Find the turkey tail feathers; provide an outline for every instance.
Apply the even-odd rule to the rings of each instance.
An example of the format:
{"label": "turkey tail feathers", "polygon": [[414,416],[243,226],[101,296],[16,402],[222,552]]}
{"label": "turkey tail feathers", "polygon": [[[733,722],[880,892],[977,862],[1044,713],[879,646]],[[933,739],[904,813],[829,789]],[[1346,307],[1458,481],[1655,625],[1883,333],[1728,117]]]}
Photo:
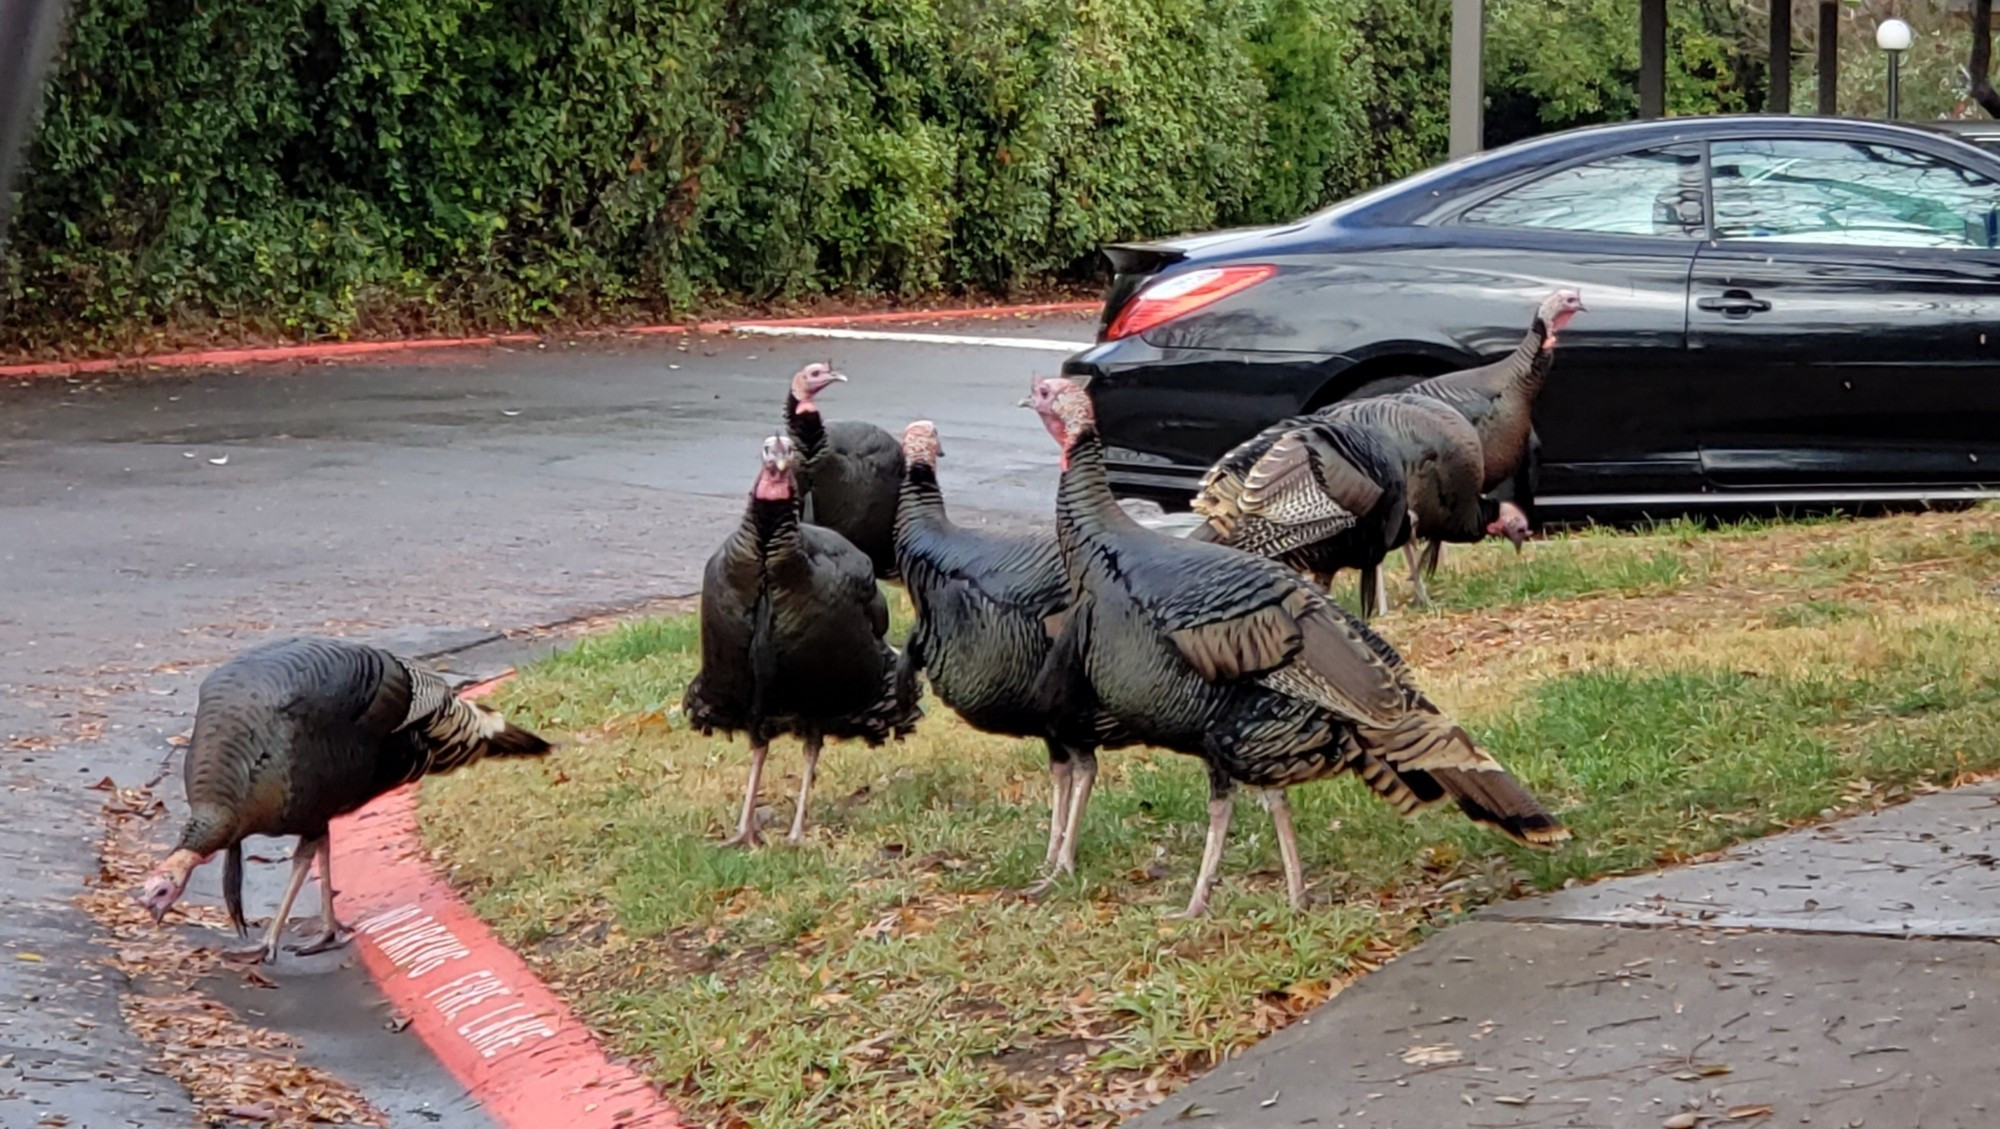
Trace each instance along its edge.
{"label": "turkey tail feathers", "polygon": [[531,731],[506,723],[499,733],[487,739],[484,757],[516,757],[545,755],[554,747],[552,743]]}
{"label": "turkey tail feathers", "polygon": [[487,757],[543,756],[553,748],[551,743],[531,731],[511,724],[505,717],[490,708],[455,696],[441,675],[418,664],[400,659],[411,682],[411,708],[401,729],[409,734],[423,753],[409,778],[452,771]]}
{"label": "turkey tail feathers", "polygon": [[1420,702],[1403,723],[1387,731],[1357,727],[1351,739],[1350,768],[1376,793],[1406,815],[1449,797],[1468,819],[1492,827],[1525,846],[1549,847],[1569,839],[1570,832],[1492,756],[1479,748],[1462,728],[1446,719],[1426,702]]}

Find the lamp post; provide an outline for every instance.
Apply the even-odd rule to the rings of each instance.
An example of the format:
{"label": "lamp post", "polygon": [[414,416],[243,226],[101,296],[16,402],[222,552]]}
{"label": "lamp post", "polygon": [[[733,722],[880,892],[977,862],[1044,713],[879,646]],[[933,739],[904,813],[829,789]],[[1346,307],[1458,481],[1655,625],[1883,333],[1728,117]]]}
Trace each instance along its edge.
{"label": "lamp post", "polygon": [[1899,76],[1900,55],[1912,45],[1913,38],[1911,26],[1901,19],[1889,18],[1878,24],[1875,35],[1877,45],[1888,57],[1887,116],[1891,121],[1899,117]]}

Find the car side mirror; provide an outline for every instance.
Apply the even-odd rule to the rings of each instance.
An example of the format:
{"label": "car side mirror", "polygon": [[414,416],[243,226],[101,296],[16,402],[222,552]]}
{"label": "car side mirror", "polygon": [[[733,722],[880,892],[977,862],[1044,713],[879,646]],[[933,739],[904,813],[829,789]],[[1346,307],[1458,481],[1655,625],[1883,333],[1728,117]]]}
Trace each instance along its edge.
{"label": "car side mirror", "polygon": [[1977,248],[1988,249],[2000,248],[2000,206],[1993,206],[1971,214],[1965,219],[1965,237],[1968,244]]}

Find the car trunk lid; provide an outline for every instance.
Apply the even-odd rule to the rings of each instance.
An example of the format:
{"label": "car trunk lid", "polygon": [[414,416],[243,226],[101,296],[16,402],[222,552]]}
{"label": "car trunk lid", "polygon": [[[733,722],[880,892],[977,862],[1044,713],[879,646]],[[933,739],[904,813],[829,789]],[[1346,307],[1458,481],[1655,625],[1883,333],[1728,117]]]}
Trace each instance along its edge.
{"label": "car trunk lid", "polygon": [[1114,273],[1100,317],[1098,333],[1100,339],[1124,306],[1148,280],[1160,272],[1197,254],[1227,244],[1242,243],[1299,230],[1302,224],[1231,229],[1164,240],[1108,244],[1102,249]]}

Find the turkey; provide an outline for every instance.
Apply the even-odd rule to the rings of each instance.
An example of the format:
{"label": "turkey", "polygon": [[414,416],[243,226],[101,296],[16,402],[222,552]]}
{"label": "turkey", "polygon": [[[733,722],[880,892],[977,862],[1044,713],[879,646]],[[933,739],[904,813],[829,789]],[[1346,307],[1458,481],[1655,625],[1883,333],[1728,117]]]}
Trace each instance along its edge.
{"label": "turkey", "polygon": [[683,709],[692,726],[704,734],[747,732],[753,757],[740,820],[730,845],[756,846],[759,841],[755,809],[769,742],[781,734],[798,735],[804,742],[805,768],[788,840],[796,845],[804,839],[810,795],[824,739],[856,738],[875,746],[910,733],[920,715],[913,688],[897,678],[895,651],[885,642],[889,611],[867,557],[835,531],[803,523],[794,473],[795,451],[786,436],[774,436],[764,441],[761,470],[740,526],[707,561],[700,598],[701,668],[685,693]]}
{"label": "turkey", "polygon": [[933,423],[918,420],[906,427],[902,445],[906,470],[897,523],[897,564],[918,618],[900,660],[905,680],[924,672],[939,697],[977,730],[1045,741],[1053,794],[1046,860],[1048,879],[1031,890],[1044,890],[1057,874],[1074,873],[1078,831],[1095,780],[1097,748],[1117,742],[1115,735],[1099,732],[1093,715],[1072,720],[1037,709],[1036,683],[1052,642],[1050,624],[1060,618],[1068,602],[1068,578],[1053,533],[1004,533],[960,527],[948,519],[936,475],[941,446]]}
{"label": "turkey", "polygon": [[[1477,432],[1462,415],[1433,398],[1404,393],[1338,403],[1322,411],[1323,418],[1365,428],[1380,438],[1400,465],[1406,482],[1413,534],[1403,545],[1418,603],[1430,606],[1426,581],[1435,571],[1442,542],[1474,543],[1488,536],[1506,536],[1519,550],[1530,530],[1524,511],[1510,501],[1497,501],[1480,493],[1484,456]],[[1423,538],[1427,544],[1420,560],[1415,539]]]}
{"label": "turkey", "polygon": [[1207,520],[1188,534],[1190,540],[1218,543],[1277,560],[1312,575],[1324,588],[1342,567],[1360,571],[1360,606],[1363,619],[1374,617],[1384,600],[1380,564],[1387,553],[1410,540],[1410,514],[1404,468],[1382,437],[1364,423],[1321,416],[1297,418],[1269,429],[1229,452],[1205,478],[1191,508]]}
{"label": "turkey", "polygon": [[1424,380],[1410,387],[1407,392],[1440,400],[1455,408],[1473,424],[1481,441],[1484,467],[1481,491],[1492,492],[1513,477],[1526,459],[1531,441],[1533,406],[1551,366],[1558,336],[1577,313],[1587,311],[1577,290],[1559,289],[1543,300],[1517,350],[1497,362]]}
{"label": "turkey", "polygon": [[848,380],[828,364],[815,362],[802,368],[793,378],[785,409],[786,429],[799,461],[793,473],[803,502],[803,520],[839,533],[869,558],[876,577],[895,579],[894,521],[903,475],[902,451],[896,439],[877,425],[856,421],[823,422],[814,397],[831,384]]}
{"label": "turkey", "polygon": [[1404,812],[1450,797],[1468,817],[1525,844],[1546,847],[1569,834],[1504,768],[1425,698],[1392,647],[1282,564],[1222,546],[1169,537],[1143,529],[1115,504],[1089,396],[1067,379],[1038,381],[1029,400],[1062,448],[1056,524],[1074,601],[1038,686],[1045,707],[1099,709],[1140,742],[1200,757],[1208,765],[1210,821],[1202,861],[1186,917],[1205,912],[1229,825],[1235,784],[1260,788],[1273,817],[1292,906],[1304,903],[1303,872],[1285,789],[1348,771]]}
{"label": "turkey", "polygon": [[249,933],[242,909],[242,840],[249,835],[298,835],[288,887],[260,947],[238,955],[276,962],[281,933],[317,855],[322,893],[321,937],[310,945],[289,948],[304,955],[344,944],[331,883],[329,821],[405,783],[492,757],[540,756],[552,747],[540,736],[511,724],[487,707],[457,698],[439,673],[378,648],[338,639],[303,637],[264,643],[233,658],[203,681],[183,775],[190,812],[177,846],[145,881],[140,900],[157,923],[182,894],[194,868],[225,851],[223,890],[230,921],[242,937]]}

